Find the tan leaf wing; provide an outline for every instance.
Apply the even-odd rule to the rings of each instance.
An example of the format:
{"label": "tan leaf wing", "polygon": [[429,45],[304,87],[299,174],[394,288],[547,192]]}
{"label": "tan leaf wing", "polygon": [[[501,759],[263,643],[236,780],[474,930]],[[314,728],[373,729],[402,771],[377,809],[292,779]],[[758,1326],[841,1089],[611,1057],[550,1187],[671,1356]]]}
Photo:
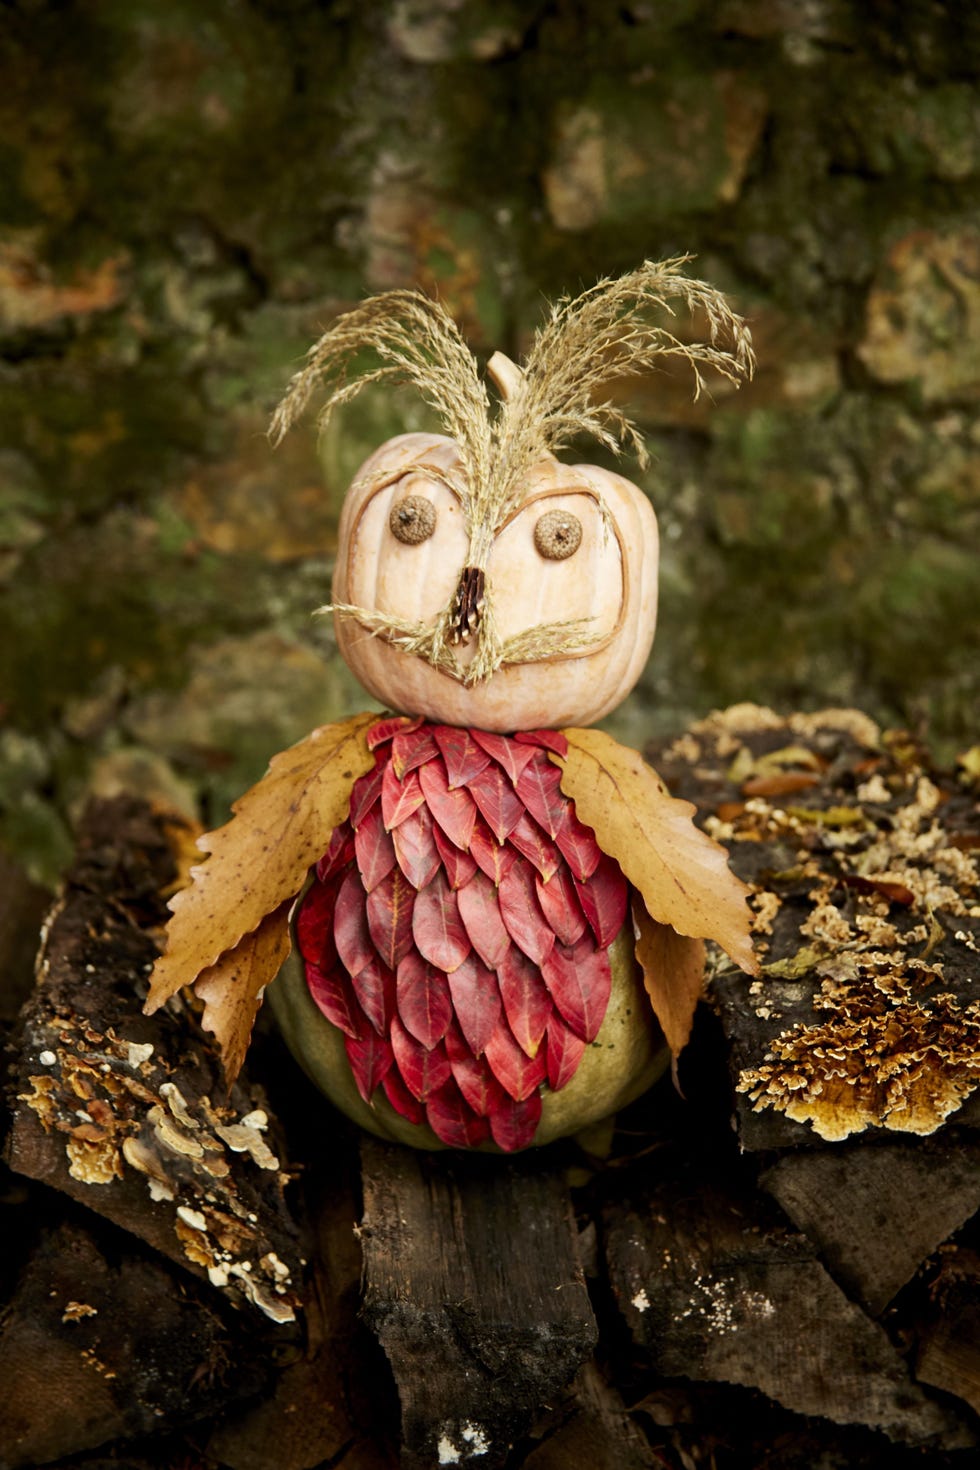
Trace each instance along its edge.
{"label": "tan leaf wing", "polygon": [[244,936],[234,948],[225,952],[215,965],[204,971],[195,982],[195,992],[205,1003],[202,1021],[203,1028],[213,1033],[218,1043],[228,1085],[233,1083],[242,1066],[264,989],[277,975],[291,948],[289,921],[291,903],[287,900],[264,919],[257,929]]}
{"label": "tan leaf wing", "polygon": [[715,940],[741,969],[754,975],[759,967],[750,940],[751,913],[746,902],[749,889],[729,870],[726,851],[693,824],[694,804],[670,797],[657,773],[636,753],[597,729],[572,729],[562,731],[569,745],[565,759],[549,752],[561,771],[561,790],[574,801],[579,818],[594,830],[601,849],[616,859],[629,882],[638,890],[651,917],[686,936]]}
{"label": "tan leaf wing", "polygon": [[703,940],[678,934],[674,929],[651,918],[640,901],[634,897],[633,916],[636,939],[635,951],[652,1007],[672,1053],[676,1057],[688,1042],[696,1008],[703,991],[705,959]]}
{"label": "tan leaf wing", "polygon": [[380,717],[369,712],[322,728],[273,758],[267,774],[233,805],[234,817],[220,829],[200,837],[198,844],[210,857],[192,871],[192,883],[171,899],[166,950],[154,967],[145,1009],[148,1015],[236,946],[285,900],[294,898],[301,888],[310,865],[324,853],[333,830],[348,814],[352,783],[372,768],[374,759],[365,742],[365,730]]}

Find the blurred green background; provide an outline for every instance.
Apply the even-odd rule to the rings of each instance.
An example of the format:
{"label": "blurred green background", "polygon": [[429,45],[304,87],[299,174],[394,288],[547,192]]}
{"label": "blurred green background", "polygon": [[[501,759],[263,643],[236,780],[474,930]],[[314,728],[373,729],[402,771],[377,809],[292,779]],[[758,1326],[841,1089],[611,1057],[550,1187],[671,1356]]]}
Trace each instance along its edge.
{"label": "blurred green background", "polygon": [[194,804],[215,824],[273,753],[317,724],[367,705],[312,609],[327,600],[338,505],[354,468],[380,440],[425,421],[412,396],[369,392],[337,418],[318,454],[312,423],[271,454],[263,428],[301,353],[336,314],[372,291],[411,283],[440,293],[482,358],[498,347],[517,356],[549,298],[653,258],[688,252],[752,323],[761,370],[750,388],[693,404],[688,381],[655,376],[634,399],[654,460],[642,481],[660,514],[664,544],[660,630],[646,677],[610,727],[638,745],[722,704],[751,699],[787,709],[854,703],[879,719],[922,729],[947,756],[977,741],[980,626],[980,8],[922,0],[551,0],[340,0],[90,0],[84,3],[4,3],[0,11],[0,878],[15,906],[53,884],[71,851],[71,822],[90,792],[140,788]]}

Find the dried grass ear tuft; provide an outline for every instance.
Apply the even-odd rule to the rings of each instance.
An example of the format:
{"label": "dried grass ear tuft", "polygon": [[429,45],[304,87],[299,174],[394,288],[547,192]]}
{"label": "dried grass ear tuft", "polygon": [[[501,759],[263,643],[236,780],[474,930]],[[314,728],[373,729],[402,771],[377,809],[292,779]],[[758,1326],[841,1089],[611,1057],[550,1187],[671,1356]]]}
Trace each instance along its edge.
{"label": "dried grass ear tuft", "polygon": [[[278,445],[307,407],[315,390],[323,383],[334,383],[317,420],[322,430],[335,407],[352,399],[368,384],[383,380],[410,383],[439,415],[448,435],[457,441],[470,485],[487,481],[492,446],[489,399],[474,358],[454,322],[442,305],[419,292],[401,289],[379,294],[339,317],[308,352],[306,365],[295,374],[274,415],[268,432],[273,445]],[[354,357],[369,350],[381,360],[381,366],[360,370],[348,380],[347,371]]]}
{"label": "dried grass ear tuft", "polygon": [[[556,454],[578,435],[592,436],[616,453],[628,447],[645,463],[646,451],[634,423],[612,403],[595,399],[600,389],[611,380],[650,371],[662,357],[685,359],[693,371],[696,398],[705,386],[702,368],[711,368],[736,385],[752,377],[754,362],[750,332],[744,320],[732,312],[723,294],[706,283],[680,273],[690,256],[658,263],[650,262],[619,278],[603,280],[575,299],[564,298],[553,305],[549,320],[536,334],[523,366],[522,390],[503,404],[496,428],[495,476],[498,496],[506,503],[529,467],[547,453]],[[706,316],[708,341],[687,343],[649,319],[652,311],[673,315],[672,300]]]}

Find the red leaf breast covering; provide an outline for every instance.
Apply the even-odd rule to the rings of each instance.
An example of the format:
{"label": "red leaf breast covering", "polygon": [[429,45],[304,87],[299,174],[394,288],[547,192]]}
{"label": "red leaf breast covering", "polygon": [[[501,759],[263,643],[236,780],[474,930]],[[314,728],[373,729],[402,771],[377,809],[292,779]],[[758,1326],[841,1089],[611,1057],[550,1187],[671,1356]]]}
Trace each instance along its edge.
{"label": "red leaf breast covering", "polygon": [[524,732],[513,738],[393,717],[379,721],[367,734],[377,766],[353,786],[350,818],[335,832],[299,908],[295,930],[310,991],[323,1016],[342,1031],[354,1080],[367,1103],[380,1087],[395,1111],[413,1123],[425,1122],[450,1147],[474,1147],[490,1138],[506,1152],[530,1145],[540,1119],[543,1088],[559,1089],[569,1082],[604,1019],[611,986],[608,950],[627,913],[627,884],[615,861],[599,852],[594,836],[578,819],[546,751],[567,748],[559,731]]}

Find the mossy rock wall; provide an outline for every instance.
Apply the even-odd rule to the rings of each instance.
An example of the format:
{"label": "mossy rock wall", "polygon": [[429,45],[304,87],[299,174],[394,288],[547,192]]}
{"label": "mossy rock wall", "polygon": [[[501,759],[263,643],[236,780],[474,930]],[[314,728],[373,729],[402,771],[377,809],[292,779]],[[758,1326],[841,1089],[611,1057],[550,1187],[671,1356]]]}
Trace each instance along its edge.
{"label": "mossy rock wall", "polygon": [[785,709],[856,703],[883,721],[928,726],[949,753],[977,741],[980,505],[980,11],[971,3],[879,0],[488,3],[478,0],[337,1],[13,0],[0,21],[0,843],[31,879],[50,885],[69,852],[71,819],[88,792],[134,785],[203,807],[214,822],[278,747],[366,703],[312,609],[327,600],[338,503],[352,470],[383,437],[427,422],[410,396],[367,394],[336,420],[318,454],[311,426],[272,455],[262,431],[302,350],[335,315],[371,291],[408,283],[439,292],[479,352],[519,353],[548,299],[652,258],[694,253],[697,273],[726,289],[752,322],[761,369],[750,388],[693,403],[689,383],[665,375],[642,385],[637,409],[654,458],[644,480],[665,530],[661,630],[642,685],[610,724],[638,743],[718,704],[751,699]]}

